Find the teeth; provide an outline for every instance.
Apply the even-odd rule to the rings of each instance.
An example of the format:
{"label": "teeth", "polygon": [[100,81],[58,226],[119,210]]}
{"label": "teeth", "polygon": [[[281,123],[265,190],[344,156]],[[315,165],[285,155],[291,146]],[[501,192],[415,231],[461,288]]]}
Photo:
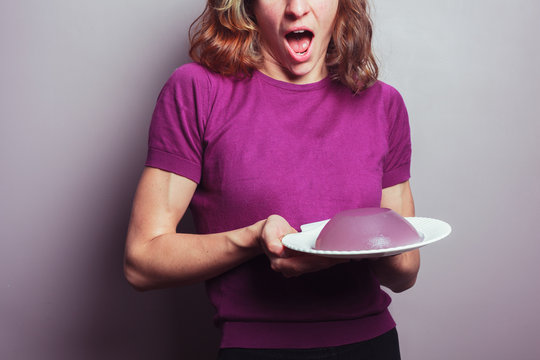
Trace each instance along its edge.
{"label": "teeth", "polygon": [[298,34],[304,33],[306,31],[302,30],[296,30],[298,31],[293,31],[293,33]]}

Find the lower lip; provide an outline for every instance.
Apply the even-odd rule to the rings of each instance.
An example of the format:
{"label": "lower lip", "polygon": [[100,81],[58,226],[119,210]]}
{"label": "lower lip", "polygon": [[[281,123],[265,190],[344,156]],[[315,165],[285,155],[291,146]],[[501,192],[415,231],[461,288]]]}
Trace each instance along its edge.
{"label": "lower lip", "polygon": [[306,62],[310,57],[314,37],[312,37],[311,41],[307,49],[303,54],[299,54],[294,51],[290,46],[287,40],[285,38],[285,43],[290,55],[293,59],[295,61],[299,63]]}

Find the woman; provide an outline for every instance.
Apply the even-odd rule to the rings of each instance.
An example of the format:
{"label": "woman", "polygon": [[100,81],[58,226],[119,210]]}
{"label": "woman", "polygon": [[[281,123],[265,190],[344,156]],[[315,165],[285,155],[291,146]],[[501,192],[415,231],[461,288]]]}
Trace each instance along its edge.
{"label": "woman", "polygon": [[[126,245],[125,276],[134,287],[144,290],[206,281],[208,293],[217,310],[215,321],[222,331],[220,359],[292,358],[342,359],[399,359],[399,348],[394,322],[387,309],[390,299],[380,285],[399,293],[414,285],[419,266],[418,250],[370,261],[347,261],[307,255],[286,249],[281,242],[282,236],[296,231],[301,224],[327,219],[345,209],[379,206],[390,208],[405,216],[415,216],[409,181],[410,141],[407,112],[398,91],[377,80],[377,68],[371,50],[371,24],[365,0],[210,0],[192,36],[191,55],[197,63],[184,65],[175,71],[159,95],[150,130],[148,158],[134,200]],[[198,234],[178,234],[175,227],[190,205]]]}

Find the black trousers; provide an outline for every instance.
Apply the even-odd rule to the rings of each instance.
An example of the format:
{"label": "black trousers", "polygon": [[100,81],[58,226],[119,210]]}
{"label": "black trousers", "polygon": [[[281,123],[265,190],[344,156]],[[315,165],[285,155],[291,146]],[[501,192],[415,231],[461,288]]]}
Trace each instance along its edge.
{"label": "black trousers", "polygon": [[373,339],[356,343],[341,346],[320,348],[304,349],[254,349],[232,348],[221,349],[218,356],[218,360],[308,360],[400,360],[400,355],[399,344],[397,331],[395,328],[390,331]]}

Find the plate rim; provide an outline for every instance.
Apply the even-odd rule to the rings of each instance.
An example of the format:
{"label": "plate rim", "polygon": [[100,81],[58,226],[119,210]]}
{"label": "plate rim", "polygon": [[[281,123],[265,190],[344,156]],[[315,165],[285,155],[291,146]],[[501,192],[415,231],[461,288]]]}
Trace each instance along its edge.
{"label": "plate rim", "polygon": [[[319,250],[312,247],[308,248],[304,247],[300,247],[290,243],[292,235],[312,233],[318,232],[317,237],[324,225],[319,227],[297,233],[287,235],[283,237],[282,242],[284,246],[292,250],[315,255],[338,257],[367,257],[379,255],[380,256],[387,256],[400,253],[422,247],[440,240],[448,236],[452,231],[451,226],[445,221],[437,219],[425,217],[406,217],[404,218],[412,224],[423,236],[422,241],[397,247],[380,249],[356,250]],[[426,239],[426,225],[431,227],[436,226],[440,226],[439,233],[432,238]]]}

